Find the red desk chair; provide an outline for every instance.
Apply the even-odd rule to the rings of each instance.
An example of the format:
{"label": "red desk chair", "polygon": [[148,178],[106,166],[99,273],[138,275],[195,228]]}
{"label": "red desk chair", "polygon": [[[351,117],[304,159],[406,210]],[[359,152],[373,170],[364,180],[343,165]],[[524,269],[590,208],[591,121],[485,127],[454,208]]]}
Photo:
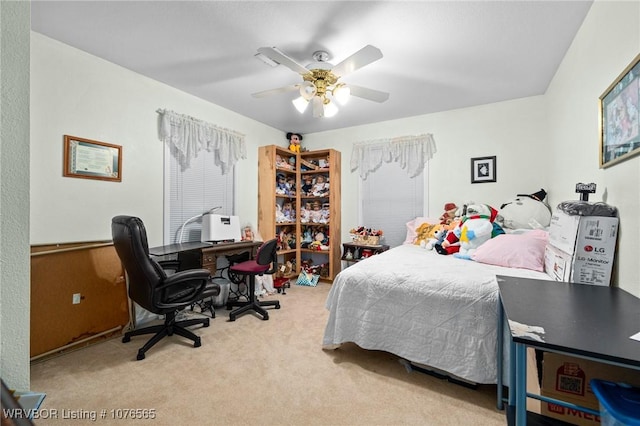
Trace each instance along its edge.
{"label": "red desk chair", "polygon": [[277,240],[273,239],[263,243],[258,249],[256,254],[255,259],[249,260],[231,265],[229,269],[230,273],[241,275],[249,279],[248,290],[248,299],[246,302],[234,301],[227,302],[227,309],[232,309],[233,306],[240,306],[229,314],[230,321],[235,321],[236,317],[242,314],[250,311],[254,311],[260,315],[263,320],[268,320],[269,316],[267,311],[262,307],[269,306],[274,306],[276,310],[281,308],[278,300],[261,301],[256,298],[255,291],[255,276],[275,273],[277,269]]}

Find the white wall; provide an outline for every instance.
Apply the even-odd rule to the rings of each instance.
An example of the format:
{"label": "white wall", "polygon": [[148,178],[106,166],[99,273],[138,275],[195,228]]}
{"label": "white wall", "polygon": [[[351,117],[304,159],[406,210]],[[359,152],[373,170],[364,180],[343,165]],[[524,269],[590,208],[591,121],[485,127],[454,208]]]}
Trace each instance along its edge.
{"label": "white wall", "polygon": [[[541,188],[550,191],[546,170],[546,136],[544,122],[544,101],[542,97],[531,97],[511,101],[390,121],[345,129],[308,135],[303,141],[306,148],[315,149],[329,145],[341,151],[343,167],[341,187],[342,191],[342,220],[343,240],[348,237],[348,230],[358,225],[358,173],[350,171],[351,150],[354,143],[389,137],[430,133],[434,135],[437,151],[428,166],[428,209],[425,216],[440,217],[445,203],[454,202],[460,205],[467,201],[489,204],[497,208],[520,193],[535,193]],[[471,158],[497,155],[497,183],[471,184]]]}
{"label": "white wall", "polygon": [[28,391],[30,382],[29,357],[30,286],[29,281],[29,222],[27,214],[29,207],[29,74],[29,48],[30,4],[26,2],[2,2],[0,4],[0,61],[2,68],[0,75],[0,261],[0,376],[10,388]]}
{"label": "white wall", "polygon": [[596,182],[598,192],[590,197],[590,201],[604,201],[619,208],[620,228],[618,244],[617,282],[618,286],[640,297],[640,261],[640,224],[637,217],[640,206],[640,155],[606,169],[599,169],[598,99],[603,93],[640,51],[640,2],[624,2],[596,1],[592,7],[556,74],[545,98],[548,112],[549,130],[548,156],[549,176],[555,190],[551,195],[552,206],[564,200],[577,199],[574,186],[578,182]]}
{"label": "white wall", "polygon": [[[111,240],[110,221],[117,213],[140,216],[146,224],[150,246],[162,245],[163,213],[163,145],[157,134],[157,110],[163,108],[198,118],[222,127],[236,130],[246,135],[248,159],[239,161],[236,174],[238,191],[236,209],[243,222],[257,223],[257,146],[272,144],[286,145],[286,137],[282,132],[93,56],[32,31],[31,38],[31,235],[31,244],[103,240]],[[65,134],[121,145],[123,159],[122,183],[63,177],[63,138]]]}

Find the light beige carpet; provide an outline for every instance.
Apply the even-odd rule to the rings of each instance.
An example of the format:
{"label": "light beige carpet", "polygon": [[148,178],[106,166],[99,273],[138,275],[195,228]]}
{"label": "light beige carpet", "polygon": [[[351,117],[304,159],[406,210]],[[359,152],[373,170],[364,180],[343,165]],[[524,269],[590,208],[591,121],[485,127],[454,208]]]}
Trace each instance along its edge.
{"label": "light beige carpet", "polygon": [[[145,361],[136,361],[137,350],[147,340],[146,336],[135,337],[125,345],[117,338],[32,364],[30,390],[47,393],[41,409],[57,410],[59,418],[36,421],[36,425],[78,424],[229,425],[258,424],[275,425],[505,425],[505,413],[496,409],[495,386],[485,385],[473,390],[414,371],[409,373],[395,355],[382,352],[364,350],[353,344],[347,344],[334,351],[322,351],[321,342],[328,313],[323,305],[331,285],[322,282],[316,287],[291,286],[286,295],[277,294],[266,298],[281,300],[282,309],[270,311],[270,321],[263,321],[249,313],[233,322],[228,322],[228,312],[222,307],[209,327],[195,330],[202,338],[202,347],[196,348],[179,336],[165,338],[148,352]],[[152,409],[156,413],[153,420],[123,420],[114,418],[125,413],[119,409]],[[96,411],[97,421],[62,419],[64,409],[67,413]]]}

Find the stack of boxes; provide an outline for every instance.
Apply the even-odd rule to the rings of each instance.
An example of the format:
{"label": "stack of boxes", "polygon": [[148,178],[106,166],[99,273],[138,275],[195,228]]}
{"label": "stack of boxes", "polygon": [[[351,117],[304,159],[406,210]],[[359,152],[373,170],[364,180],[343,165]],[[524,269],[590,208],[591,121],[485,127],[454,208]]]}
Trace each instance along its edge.
{"label": "stack of boxes", "polygon": [[[545,250],[545,270],[552,280],[585,284],[606,286],[610,285],[615,254],[619,217],[578,215],[571,215],[559,209],[552,215],[549,231],[549,241]],[[543,360],[543,373],[541,395],[561,400],[599,411],[599,402],[589,385],[591,379],[596,378],[640,384],[640,371],[633,370],[551,352],[545,352]],[[543,401],[541,405],[543,415],[577,425],[592,426],[600,425],[601,417]]]}
{"label": "stack of boxes", "polygon": [[549,231],[549,243],[545,250],[545,271],[553,280],[560,281],[596,285],[609,286],[611,277],[617,239],[618,217],[570,215],[558,209],[552,216]]}

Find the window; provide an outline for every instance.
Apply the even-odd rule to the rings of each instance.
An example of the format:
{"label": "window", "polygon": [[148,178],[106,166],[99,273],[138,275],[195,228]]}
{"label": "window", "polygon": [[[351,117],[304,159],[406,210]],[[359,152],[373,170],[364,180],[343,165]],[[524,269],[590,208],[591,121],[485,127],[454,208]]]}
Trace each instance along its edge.
{"label": "window", "polygon": [[[200,241],[201,219],[197,217],[215,207],[221,206],[215,213],[227,215],[232,215],[234,211],[234,186],[235,166],[226,174],[222,174],[222,168],[215,164],[215,152],[202,149],[190,163],[188,168],[184,170],[165,144],[164,201],[164,244],[177,243],[182,234],[182,242],[193,241]],[[181,227],[186,221],[195,216],[196,218],[184,226],[184,231]]]}
{"label": "window", "polygon": [[360,196],[361,204],[360,215],[361,219],[359,223],[364,226],[383,230],[384,236],[382,243],[394,247],[402,244],[406,236],[406,223],[418,216],[423,216],[424,202],[427,198],[425,194],[426,180],[428,164],[418,176],[410,178],[406,169],[402,169],[399,163],[393,162],[389,163],[383,162],[375,172],[370,173],[365,180],[360,180]]}

